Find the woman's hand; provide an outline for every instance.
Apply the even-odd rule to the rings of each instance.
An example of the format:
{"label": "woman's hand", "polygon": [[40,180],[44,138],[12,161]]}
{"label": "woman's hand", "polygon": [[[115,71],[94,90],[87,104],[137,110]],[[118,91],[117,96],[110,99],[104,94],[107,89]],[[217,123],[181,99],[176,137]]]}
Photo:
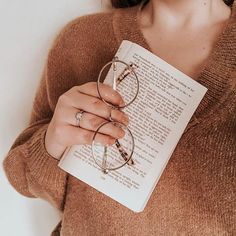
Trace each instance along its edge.
{"label": "woman's hand", "polygon": [[[90,82],[80,86],[75,86],[59,97],[52,119],[48,127],[45,138],[45,147],[48,153],[56,159],[60,159],[60,158],[67,147],[76,144],[91,144],[94,135],[94,131],[96,131],[99,125],[111,118],[126,125],[128,124],[128,116],[121,111],[113,109],[100,99],[97,91],[96,82]],[[96,137],[95,141],[104,144],[113,144],[115,140],[124,136],[124,131],[120,128],[110,124],[101,128],[100,132]],[[101,95],[106,101],[115,105],[124,105],[124,102],[120,95],[108,85],[101,84]],[[80,110],[84,111],[81,118],[79,126],[76,126],[76,121],[75,114]]]}

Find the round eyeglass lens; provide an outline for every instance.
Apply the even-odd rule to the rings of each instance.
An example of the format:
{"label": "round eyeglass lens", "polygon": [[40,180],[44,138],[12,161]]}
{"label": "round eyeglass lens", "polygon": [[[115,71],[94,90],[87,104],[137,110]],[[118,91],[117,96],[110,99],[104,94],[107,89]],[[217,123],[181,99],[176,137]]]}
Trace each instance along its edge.
{"label": "round eyeglass lens", "polygon": [[[95,162],[100,168],[105,173],[106,173],[110,170],[116,170],[122,167],[127,164],[132,166],[133,162],[131,158],[133,153],[134,147],[134,139],[132,134],[128,127],[119,122],[111,121],[112,122],[107,122],[102,124],[97,130],[94,135],[92,145],[92,154]],[[120,128],[124,130],[125,134],[123,138],[117,139],[116,140],[113,145],[107,145],[105,146],[101,144],[96,142],[96,138],[99,133],[102,129],[107,128],[104,126],[109,126],[113,125]]]}
{"label": "round eyeglass lens", "polygon": [[[134,101],[138,94],[139,90],[139,83],[137,75],[135,71],[138,67],[134,64],[133,63],[129,64],[120,60],[119,60],[115,57],[112,61],[108,62],[100,71],[97,83],[97,88],[100,98],[106,103],[111,106],[119,108],[123,108],[129,105]],[[105,98],[105,94],[102,93],[101,86],[102,83],[109,85],[121,95],[125,103],[125,105],[121,106],[116,106],[107,102]]]}

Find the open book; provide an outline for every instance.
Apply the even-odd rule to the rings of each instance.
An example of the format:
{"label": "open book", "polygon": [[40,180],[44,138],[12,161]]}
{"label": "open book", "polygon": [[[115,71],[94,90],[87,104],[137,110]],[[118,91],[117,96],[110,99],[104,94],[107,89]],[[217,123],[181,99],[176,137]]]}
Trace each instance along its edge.
{"label": "open book", "polygon": [[120,169],[112,171],[105,175],[94,162],[90,145],[76,145],[67,149],[59,163],[59,167],[79,179],[101,192],[112,198],[135,212],[141,212],[145,207],[160,177],[178,142],[192,116],[206,92],[207,89],[192,79],[147,50],[137,44],[124,40],[117,51],[116,56],[127,63],[134,63],[138,65],[137,73],[139,77],[140,89],[139,94],[134,103],[125,110],[130,119],[129,127],[134,136],[135,142],[134,152],[132,158],[136,164],[132,166],[126,165]]}

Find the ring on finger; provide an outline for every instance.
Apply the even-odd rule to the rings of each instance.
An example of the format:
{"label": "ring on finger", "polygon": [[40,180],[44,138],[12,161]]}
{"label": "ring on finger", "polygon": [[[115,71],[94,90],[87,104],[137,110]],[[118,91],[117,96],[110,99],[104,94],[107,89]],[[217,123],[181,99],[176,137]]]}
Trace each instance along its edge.
{"label": "ring on finger", "polygon": [[115,120],[112,118],[112,111],[118,109],[115,107],[111,106],[110,113],[110,114],[108,118],[108,120],[112,122],[113,121]]}
{"label": "ring on finger", "polygon": [[79,127],[80,127],[80,123],[82,118],[82,116],[84,112],[85,111],[81,110],[77,112],[76,112],[75,116],[76,122],[76,126]]}

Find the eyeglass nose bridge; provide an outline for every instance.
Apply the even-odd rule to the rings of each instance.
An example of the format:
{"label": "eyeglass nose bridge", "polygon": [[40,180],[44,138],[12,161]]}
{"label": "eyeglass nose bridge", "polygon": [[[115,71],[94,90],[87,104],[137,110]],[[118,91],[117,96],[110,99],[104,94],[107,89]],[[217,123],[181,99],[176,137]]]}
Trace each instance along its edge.
{"label": "eyeglass nose bridge", "polygon": [[127,66],[119,76],[118,75],[117,82],[121,83],[119,82],[122,82],[130,73],[135,72],[133,71],[139,67],[135,64],[133,63],[132,63],[131,64]]}
{"label": "eyeglass nose bridge", "polygon": [[[123,61],[119,60],[119,58],[118,57],[114,57],[111,61],[104,65],[99,74],[97,82],[97,89],[100,99],[109,106],[113,109],[117,110],[122,109],[130,105],[136,99],[139,92],[139,80],[137,75],[135,71],[138,67],[136,64],[132,63],[129,64]],[[137,91],[133,99],[128,103],[122,106],[117,106],[113,104],[109,103],[103,98],[99,89],[99,87],[101,76],[105,68],[110,65],[111,65],[113,70],[113,89],[116,90],[117,84],[121,83],[129,74],[133,73],[134,76],[136,80],[137,86]],[[132,158],[133,153],[135,144],[134,143],[134,138],[130,130],[126,127],[131,137],[133,145],[130,155],[127,153],[118,140],[116,140],[115,144],[121,156],[124,160],[124,161],[123,165],[122,165],[117,168],[115,168],[111,169],[107,168],[107,147],[105,147],[105,152],[102,160],[102,164],[100,167],[103,173],[107,175],[110,170],[116,170],[122,167],[127,164],[130,165],[134,165],[134,162]],[[117,78],[117,62],[119,62],[126,66]],[[111,114],[108,121],[101,125],[101,128],[105,123],[112,122],[116,122],[111,118]],[[93,140],[94,140],[97,132],[98,132],[99,128],[98,129],[95,133]],[[96,164],[99,166],[99,165],[94,158]]]}

